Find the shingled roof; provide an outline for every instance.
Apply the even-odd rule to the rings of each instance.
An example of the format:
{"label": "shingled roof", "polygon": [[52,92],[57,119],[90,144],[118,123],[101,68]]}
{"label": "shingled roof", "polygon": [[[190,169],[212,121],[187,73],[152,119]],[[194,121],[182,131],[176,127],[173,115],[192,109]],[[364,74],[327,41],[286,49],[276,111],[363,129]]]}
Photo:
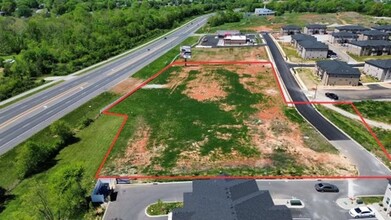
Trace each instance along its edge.
{"label": "shingled roof", "polygon": [[306,25],[307,28],[314,29],[326,29],[327,28],[326,25],[320,24],[310,24]]}
{"label": "shingled roof", "polygon": [[339,26],[334,28],[340,30],[345,30],[350,31],[357,30],[362,31],[369,30],[371,29],[362,26],[356,25],[347,25],[343,26]]}
{"label": "shingled roof", "polygon": [[351,41],[350,44],[362,47],[386,47],[391,46],[391,42],[384,40],[366,40],[362,41]]}
{"label": "shingled roof", "polygon": [[197,220],[201,219],[230,220],[282,220],[293,219],[290,211],[286,206],[282,205],[275,206],[268,191],[263,190],[259,191],[258,187],[255,180],[240,180],[218,179],[216,180],[197,180],[193,181],[193,193],[184,193],[184,207],[180,208],[174,209],[172,213],[172,220]]}
{"label": "shingled roof", "polygon": [[297,43],[301,46],[307,50],[328,50],[328,45],[325,44],[321,42],[317,41],[308,40],[304,40],[302,41],[298,41]]}
{"label": "shingled roof", "polygon": [[294,36],[293,34],[291,38],[296,41],[300,41],[307,40],[317,41],[317,38],[311,35],[303,34],[295,34]]}
{"label": "shingled roof", "polygon": [[374,26],[373,29],[380,30],[382,30],[391,31],[391,25],[380,25],[378,26]]}
{"label": "shingled roof", "polygon": [[341,32],[334,32],[331,34],[333,37],[340,38],[358,38],[358,35],[353,33],[344,31],[339,31]]}
{"label": "shingled roof", "polygon": [[384,32],[377,30],[370,30],[366,31],[363,31],[362,34],[368,36],[388,36],[388,34]]}
{"label": "shingled roof", "polygon": [[340,61],[336,60],[323,60],[321,61],[317,61],[316,64],[319,68],[327,72],[327,74],[336,75],[357,75],[358,77],[361,75],[360,71],[356,68],[354,68],[349,65],[345,62]]}
{"label": "shingled roof", "polygon": [[391,69],[391,59],[383,60],[378,59],[376,60],[368,60],[364,62],[374,66],[384,69]]}

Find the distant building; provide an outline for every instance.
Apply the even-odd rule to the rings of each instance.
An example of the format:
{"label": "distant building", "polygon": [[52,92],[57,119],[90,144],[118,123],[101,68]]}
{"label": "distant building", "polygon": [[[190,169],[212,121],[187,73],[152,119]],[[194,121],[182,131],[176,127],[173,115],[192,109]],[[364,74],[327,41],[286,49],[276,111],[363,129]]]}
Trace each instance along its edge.
{"label": "distant building", "polygon": [[353,54],[360,56],[372,56],[387,55],[391,54],[391,43],[390,41],[382,40],[366,40],[364,41],[352,41],[348,43],[348,47],[347,51]]}
{"label": "distant building", "polygon": [[365,62],[364,68],[363,70],[366,74],[374,77],[381,81],[390,81],[391,79],[391,59],[386,59],[388,60],[369,60]]}
{"label": "distant building", "polygon": [[286,25],[288,26],[283,26],[281,29],[280,34],[283,35],[292,35],[296,34],[301,33],[301,28],[299,26],[293,25]]}
{"label": "distant building", "polygon": [[289,209],[284,205],[275,205],[268,191],[264,190],[259,190],[255,180],[216,179],[218,180],[193,180],[193,192],[188,192],[183,194],[184,207],[175,209],[169,215],[168,220],[175,220],[204,219],[213,220],[221,219],[228,220],[292,220],[292,215]]}
{"label": "distant building", "polygon": [[352,41],[356,41],[358,38],[358,34],[353,33],[344,31],[340,31],[342,32],[335,32],[330,35],[330,41],[333,43],[344,44]]}
{"label": "distant building", "polygon": [[307,40],[313,41],[317,41],[317,38],[313,36],[306,34],[296,34],[291,36],[291,43],[296,49],[297,47],[297,42]]}
{"label": "distant building", "polygon": [[380,26],[376,26],[372,27],[373,29],[388,33],[390,36],[391,34],[391,25],[378,25]]}
{"label": "distant building", "polygon": [[255,10],[254,14],[258,16],[268,16],[275,15],[275,12],[272,10],[266,8],[266,6],[263,7],[265,8],[255,8]]}
{"label": "distant building", "polygon": [[241,35],[241,32],[237,30],[218,30],[216,33],[219,38],[223,38],[227,36]]}
{"label": "distant building", "polygon": [[328,50],[328,45],[318,41],[308,40],[304,40],[302,41],[298,41],[297,44],[297,50],[300,56],[305,59],[319,59],[327,58]]}
{"label": "distant building", "polygon": [[339,32],[343,31],[353,33],[360,33],[364,31],[370,30],[371,29],[362,26],[354,25],[347,25],[343,26],[335,27],[334,33],[335,32]]}
{"label": "distant building", "polygon": [[224,37],[224,45],[242,45],[246,44],[247,40],[247,37],[244,35],[231,35]]}
{"label": "distant building", "polygon": [[359,36],[358,40],[388,40],[389,36],[388,33],[377,30],[370,30],[368,31],[364,31],[359,34]]}
{"label": "distant building", "polygon": [[316,73],[321,77],[323,85],[348,85],[357,86],[361,75],[360,71],[356,68],[351,67],[351,66],[344,62],[335,60],[323,60],[316,62]]}
{"label": "distant building", "polygon": [[304,33],[307,34],[311,35],[318,34],[324,34],[326,33],[326,29],[327,29],[326,25],[318,24],[309,24],[304,27]]}

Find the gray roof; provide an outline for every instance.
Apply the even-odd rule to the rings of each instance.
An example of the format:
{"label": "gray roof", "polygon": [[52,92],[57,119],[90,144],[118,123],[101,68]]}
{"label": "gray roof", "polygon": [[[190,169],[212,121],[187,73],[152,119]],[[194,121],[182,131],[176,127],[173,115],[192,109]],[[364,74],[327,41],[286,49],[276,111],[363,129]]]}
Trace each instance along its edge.
{"label": "gray roof", "polygon": [[285,30],[301,30],[301,27],[294,25],[285,25],[287,26],[283,26],[282,29]]}
{"label": "gray roof", "polygon": [[328,73],[326,74],[339,75],[355,75],[359,77],[360,77],[361,73],[360,72],[357,68],[354,68],[349,65],[345,62],[340,61],[336,60],[323,60],[321,61],[317,61],[316,64],[319,68],[324,70]]}
{"label": "gray roof", "polygon": [[386,69],[391,69],[391,59],[382,60],[378,59],[376,60],[368,60],[364,62],[367,63],[373,66],[375,66],[379,68]]}
{"label": "gray roof", "polygon": [[391,25],[381,25],[372,27],[374,29],[378,30],[382,30],[391,31]]}
{"label": "gray roof", "polygon": [[295,34],[294,36],[293,34],[291,38],[296,41],[300,41],[307,40],[317,41],[317,38],[311,35],[303,34]]}
{"label": "gray roof", "polygon": [[351,30],[349,31],[357,30],[362,31],[369,30],[371,29],[362,26],[356,25],[344,25],[346,26],[341,26],[335,27],[335,29],[342,30],[349,30],[347,31]]}
{"label": "gray roof", "polygon": [[391,46],[391,42],[384,40],[366,40],[362,41],[351,41],[350,44],[362,47],[387,47]]}
{"label": "gray roof", "polygon": [[321,50],[328,50],[328,45],[327,45],[323,43],[318,41],[308,40],[304,40],[302,41],[298,41],[297,43],[304,48],[308,50],[308,49]]}
{"label": "gray roof", "polygon": [[248,180],[219,179],[215,180],[197,180],[193,181],[193,193],[184,193],[184,207],[175,209],[172,211],[172,220],[205,220],[209,219],[218,220],[273,220],[282,220],[293,219],[290,211],[286,206],[282,205],[275,206],[271,197],[268,191],[259,191],[258,187],[255,180]]}
{"label": "gray roof", "polygon": [[370,30],[366,31],[363,31],[361,34],[368,36],[388,36],[388,34],[384,32],[377,30]]}
{"label": "gray roof", "polygon": [[334,32],[331,34],[333,37],[340,38],[358,38],[358,35],[353,33],[344,31],[339,31],[341,32]]}
{"label": "gray roof", "polygon": [[310,24],[306,25],[307,28],[316,29],[326,29],[327,28],[326,25],[318,24]]}

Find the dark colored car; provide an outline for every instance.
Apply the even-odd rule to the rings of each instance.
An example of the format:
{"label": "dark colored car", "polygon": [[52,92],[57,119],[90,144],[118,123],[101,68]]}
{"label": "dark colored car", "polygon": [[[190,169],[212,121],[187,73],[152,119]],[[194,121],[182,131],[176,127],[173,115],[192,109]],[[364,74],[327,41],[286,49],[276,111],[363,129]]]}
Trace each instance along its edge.
{"label": "dark colored car", "polygon": [[338,100],[339,98],[336,94],[327,92],[325,94],[326,98],[327,97],[334,100]]}
{"label": "dark colored car", "polygon": [[315,189],[319,192],[339,192],[339,191],[338,187],[332,184],[328,183],[318,183],[316,184],[315,185]]}

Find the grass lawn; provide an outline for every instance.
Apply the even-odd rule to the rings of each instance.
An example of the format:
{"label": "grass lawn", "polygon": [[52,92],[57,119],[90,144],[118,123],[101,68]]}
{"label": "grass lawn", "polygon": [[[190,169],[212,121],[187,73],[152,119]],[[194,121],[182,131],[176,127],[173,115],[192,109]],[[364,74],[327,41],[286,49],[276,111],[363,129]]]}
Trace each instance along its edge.
{"label": "grass lawn", "polygon": [[302,131],[303,137],[302,137],[304,142],[306,146],[313,150],[317,152],[325,152],[337,154],[338,150],[332,145],[311,125],[304,120],[302,116],[298,113],[296,109],[294,108],[285,107],[284,109],[284,113],[291,121],[296,123],[300,125],[300,130]]}
{"label": "grass lawn", "polygon": [[[391,163],[387,158],[381,148],[369,132],[360,121],[354,120],[346,117],[327,108],[320,105],[316,105],[317,109],[326,117],[330,120],[341,129],[346,132],[349,136],[353,138],[365,148],[373,153],[378,157],[382,159],[385,164],[389,167],[391,167]],[[384,146],[388,152],[391,152],[391,131],[373,127],[372,129],[373,131]]]}
{"label": "grass lawn", "polygon": [[363,74],[361,74],[360,79],[360,81],[363,83],[367,83],[378,82],[380,81],[372,76],[367,75]]}
{"label": "grass lawn", "polygon": [[183,202],[163,202],[160,200],[155,203],[147,207],[147,214],[151,215],[152,216],[162,215],[166,215],[174,209],[183,207]]}
{"label": "grass lawn", "polygon": [[231,23],[227,23],[219,26],[213,27],[206,25],[202,28],[197,31],[197,33],[214,33],[218,30],[240,30],[245,32],[250,31],[259,30],[259,26],[268,26],[264,28],[271,30],[272,31],[279,31],[282,26],[290,24],[298,25],[302,27],[310,23],[320,23],[330,25],[335,23],[340,24],[358,24],[370,27],[375,25],[375,22],[379,20],[374,17],[358,14],[360,13],[352,12],[328,13],[324,14],[312,13],[296,13],[285,13],[280,16],[269,17],[255,16],[245,17],[239,22]]}
{"label": "grass lawn", "polygon": [[172,49],[142,69],[135,73],[132,77],[143,79],[146,79],[153,75],[162,69],[170,63],[179,53],[180,46],[185,45],[192,45],[196,43],[198,41],[199,37],[197,37],[193,36],[188,38],[181,43],[177,46]]}
{"label": "grass lawn", "polygon": [[[38,183],[44,187],[47,180],[55,171],[68,164],[81,164],[85,170],[85,177],[84,185],[91,190],[94,183],[94,175],[121,122],[122,119],[108,116],[101,116],[97,118],[100,109],[116,99],[119,96],[109,93],[105,93],[88,102],[79,108],[72,112],[62,118],[65,121],[73,128],[77,129],[83,118],[89,118],[96,119],[90,126],[79,131],[76,134],[80,141],[64,148],[56,157],[56,164],[47,170],[22,181],[18,180],[15,170],[14,162],[20,145],[0,157],[0,167],[2,171],[0,174],[0,186],[11,189],[11,194],[16,195],[15,199],[10,201],[5,210],[0,215],[0,219],[15,219],[17,215],[19,219],[33,219],[34,213],[29,213],[30,206],[27,204],[21,205],[23,200],[23,195]],[[47,127],[29,139],[41,143],[54,144],[55,138],[51,136],[49,129]]]}
{"label": "grass lawn", "polygon": [[379,196],[377,197],[359,197],[359,199],[360,199],[367,205],[373,204],[377,204],[381,202],[382,202],[383,198],[383,196]]}
{"label": "grass lawn", "polygon": [[[371,119],[377,121],[386,123],[391,124],[391,102],[383,101],[377,101],[367,100],[369,101],[365,101],[355,102],[354,104],[365,119],[366,118]],[[355,110],[349,105],[338,105],[336,106],[354,114],[356,114]]]}
{"label": "grass lawn", "polygon": [[321,82],[318,76],[315,75],[315,72],[313,68],[295,68],[296,72],[309,90],[314,90],[316,89],[316,85],[321,83],[319,82]]}
{"label": "grass lawn", "polygon": [[347,54],[352,57],[355,60],[359,62],[364,62],[368,60],[379,59],[391,59],[391,55],[387,55],[375,56],[360,56],[350,53]]}

